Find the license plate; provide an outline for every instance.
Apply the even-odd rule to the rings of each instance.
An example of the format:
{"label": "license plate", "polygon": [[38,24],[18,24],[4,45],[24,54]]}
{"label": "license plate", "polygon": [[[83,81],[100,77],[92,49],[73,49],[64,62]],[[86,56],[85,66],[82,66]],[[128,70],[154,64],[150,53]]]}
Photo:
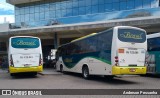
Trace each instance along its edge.
{"label": "license plate", "polygon": [[30,64],[24,64],[24,67],[30,67]]}
{"label": "license plate", "polygon": [[127,54],[138,54],[138,51],[126,51]]}
{"label": "license plate", "polygon": [[133,68],[132,69],[131,67],[130,72],[135,72],[137,70]]}

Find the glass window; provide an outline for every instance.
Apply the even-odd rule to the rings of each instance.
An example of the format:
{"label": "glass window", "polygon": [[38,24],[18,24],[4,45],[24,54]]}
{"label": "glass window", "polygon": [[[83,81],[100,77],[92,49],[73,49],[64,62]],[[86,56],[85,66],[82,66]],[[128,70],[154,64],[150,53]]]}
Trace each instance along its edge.
{"label": "glass window", "polygon": [[56,18],[60,18],[61,16],[61,10],[56,10]]}
{"label": "glass window", "polygon": [[99,5],[99,12],[105,12],[105,6],[106,5],[103,4]]}
{"label": "glass window", "polygon": [[61,7],[60,2],[57,2],[56,5],[56,10],[59,10]]}
{"label": "glass window", "polygon": [[20,22],[21,18],[20,20],[20,15],[16,15],[15,18],[16,22]]}
{"label": "glass window", "polygon": [[86,9],[86,14],[91,14],[92,12],[92,7],[91,6],[87,6]]}
{"label": "glass window", "polygon": [[44,5],[40,5],[40,12],[44,12],[45,6]]}
{"label": "glass window", "polygon": [[129,0],[127,3],[127,9],[134,9],[135,4],[134,6],[134,0]]}
{"label": "glass window", "polygon": [[72,2],[68,1],[66,2],[66,6],[69,10],[69,8],[72,8]]}
{"label": "glass window", "polygon": [[61,9],[66,9],[66,7],[67,9],[66,2],[62,2],[61,5]]}
{"label": "glass window", "polygon": [[113,2],[119,2],[119,0],[113,0]]}
{"label": "glass window", "polygon": [[63,18],[64,17],[66,16],[66,10],[61,10],[61,14]]}
{"label": "glass window", "polygon": [[151,6],[152,8],[157,7],[159,7],[159,3],[160,1],[158,0],[151,0]]}
{"label": "glass window", "polygon": [[25,14],[25,21],[29,21],[29,14]]}
{"label": "glass window", "polygon": [[99,4],[104,4],[105,2],[105,0],[99,0]]}
{"label": "glass window", "polygon": [[24,14],[24,9],[22,7],[20,10],[20,14]]}
{"label": "glass window", "polygon": [[28,14],[29,12],[29,7],[25,7],[25,14]]}
{"label": "glass window", "polygon": [[25,15],[20,15],[21,19],[21,22],[24,22],[25,17],[23,16]]}
{"label": "glass window", "polygon": [[40,12],[40,7],[41,6],[37,5],[35,7],[35,12]]}
{"label": "glass window", "polygon": [[49,11],[46,11],[45,14],[45,19],[49,19]]}
{"label": "glass window", "polygon": [[86,2],[86,6],[91,6],[92,2],[93,1],[95,0],[85,0]]}
{"label": "glass window", "polygon": [[160,51],[160,38],[158,36],[157,38],[153,38],[147,39],[147,40],[148,46],[147,44],[148,48],[148,51]]}
{"label": "glass window", "polygon": [[143,2],[142,4],[142,0],[135,0],[135,8],[139,9],[142,8]]}
{"label": "glass window", "polygon": [[40,18],[40,14],[39,13],[35,13],[35,19],[37,22]]}
{"label": "glass window", "polygon": [[98,5],[98,0],[92,0],[92,5]]}
{"label": "glass window", "polygon": [[29,18],[30,16],[29,20],[30,18],[30,21],[34,21],[34,14],[30,14]]}
{"label": "glass window", "polygon": [[150,8],[151,6],[151,0],[143,0],[143,8]]}
{"label": "glass window", "polygon": [[19,15],[20,14],[20,10],[15,10],[15,15]]}
{"label": "glass window", "polygon": [[125,42],[129,42],[142,43],[146,41],[146,33],[144,31],[133,29],[119,29],[118,32],[118,39],[121,41]]}
{"label": "glass window", "polygon": [[98,5],[94,6],[92,6],[92,13],[98,13]]}
{"label": "glass window", "polygon": [[47,11],[49,10],[49,4],[45,4],[44,7],[46,12]]}
{"label": "glass window", "polygon": [[[105,4],[105,11],[111,11],[112,9],[112,4]],[[109,0],[107,0],[107,1],[108,1]]]}
{"label": "glass window", "polygon": [[45,15],[44,12],[41,12],[40,15],[40,20],[41,20],[45,19]]}
{"label": "glass window", "polygon": [[120,10],[126,10],[127,8],[127,3],[125,2],[120,2]]}
{"label": "glass window", "polygon": [[30,6],[30,13],[34,13],[34,6]]}
{"label": "glass window", "polygon": [[[84,7],[85,5],[85,0],[80,0],[79,3],[79,7]],[[91,0],[93,1],[95,0]]]}
{"label": "glass window", "polygon": [[11,46],[14,48],[38,48],[40,44],[39,41],[39,39],[35,38],[26,38],[20,37],[22,38],[18,37],[20,38],[12,38],[11,41]]}
{"label": "glass window", "polygon": [[114,10],[118,11],[119,9],[119,3],[115,2],[114,4],[113,2],[113,10]]}
{"label": "glass window", "polygon": [[77,16],[79,12],[78,11],[79,9],[78,8],[74,8],[73,11],[73,16]]}
{"label": "glass window", "polygon": [[[67,10],[66,15],[67,16],[72,16],[73,14],[72,13],[72,9],[67,9],[66,12]],[[78,10],[77,9],[77,11],[78,11]]]}
{"label": "glass window", "polygon": [[50,18],[55,18],[56,16],[55,17],[56,11],[50,11],[49,15],[50,13]]}
{"label": "glass window", "polygon": [[105,0],[105,3],[112,3],[112,0]]}
{"label": "glass window", "polygon": [[79,10],[79,15],[83,15],[86,14],[86,10],[85,7],[80,7]]}
{"label": "glass window", "polygon": [[50,10],[56,10],[56,4],[55,3],[51,3],[50,6]]}
{"label": "glass window", "polygon": [[[76,1],[71,2],[74,4],[71,6],[75,7],[78,7],[78,2]],[[86,0],[86,1],[87,1],[88,0]]]}

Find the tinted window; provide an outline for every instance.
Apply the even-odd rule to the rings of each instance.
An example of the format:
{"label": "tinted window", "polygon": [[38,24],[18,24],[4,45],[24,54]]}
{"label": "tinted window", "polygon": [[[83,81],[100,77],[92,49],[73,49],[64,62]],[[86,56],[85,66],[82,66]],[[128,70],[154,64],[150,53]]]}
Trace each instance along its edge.
{"label": "tinted window", "polygon": [[156,38],[152,38],[147,40],[148,46],[148,51],[160,51],[160,38],[158,37]]}
{"label": "tinted window", "polygon": [[119,29],[118,32],[118,36],[119,40],[125,42],[129,42],[142,43],[146,41],[146,33],[144,31],[133,29]]}
{"label": "tinted window", "polygon": [[35,38],[12,38],[11,41],[11,46],[14,48],[38,48],[40,44],[39,41],[39,39]]}

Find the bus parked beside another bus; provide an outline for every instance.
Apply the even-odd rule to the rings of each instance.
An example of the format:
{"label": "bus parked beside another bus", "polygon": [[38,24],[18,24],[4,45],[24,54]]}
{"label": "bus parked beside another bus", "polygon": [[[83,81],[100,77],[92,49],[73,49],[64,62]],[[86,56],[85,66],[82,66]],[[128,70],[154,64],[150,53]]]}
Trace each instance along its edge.
{"label": "bus parked beside another bus", "polygon": [[33,75],[36,75],[38,71],[39,72],[43,71],[43,58],[42,54],[41,41],[38,37],[26,36],[14,36],[9,39],[9,47],[8,52],[9,68],[9,72],[11,76],[13,76],[17,73],[27,73],[25,72],[33,73]]}
{"label": "bus parked beside another bus", "polygon": [[119,26],[103,31],[93,35],[84,37],[71,42],[66,44],[59,47],[57,51],[57,57],[56,55],[57,60],[56,67],[57,71],[66,71],[71,72],[82,73],[83,77],[87,79],[91,75],[100,75],[109,76],[129,74],[146,74],[145,57],[146,52],[147,48],[146,31],[142,29],[134,27],[126,26]]}
{"label": "bus parked beside another bus", "polygon": [[146,55],[147,69],[147,73],[154,74],[160,74],[160,33],[154,33],[156,34],[151,34],[147,35],[148,50],[148,55]]}

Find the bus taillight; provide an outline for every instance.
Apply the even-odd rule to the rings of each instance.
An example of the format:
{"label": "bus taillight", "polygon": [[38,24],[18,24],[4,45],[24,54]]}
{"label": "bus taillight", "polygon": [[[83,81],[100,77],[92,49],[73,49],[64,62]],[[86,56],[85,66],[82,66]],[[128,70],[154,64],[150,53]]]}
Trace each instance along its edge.
{"label": "bus taillight", "polygon": [[12,56],[11,54],[10,57],[10,66],[14,67]]}
{"label": "bus taillight", "polygon": [[118,49],[118,53],[124,53],[124,49]]}
{"label": "bus taillight", "polygon": [[40,53],[39,65],[39,66],[43,65],[43,60],[41,59],[41,55]]}
{"label": "bus taillight", "polygon": [[118,66],[118,60],[119,62],[118,57],[118,56],[115,56],[115,65]]}

